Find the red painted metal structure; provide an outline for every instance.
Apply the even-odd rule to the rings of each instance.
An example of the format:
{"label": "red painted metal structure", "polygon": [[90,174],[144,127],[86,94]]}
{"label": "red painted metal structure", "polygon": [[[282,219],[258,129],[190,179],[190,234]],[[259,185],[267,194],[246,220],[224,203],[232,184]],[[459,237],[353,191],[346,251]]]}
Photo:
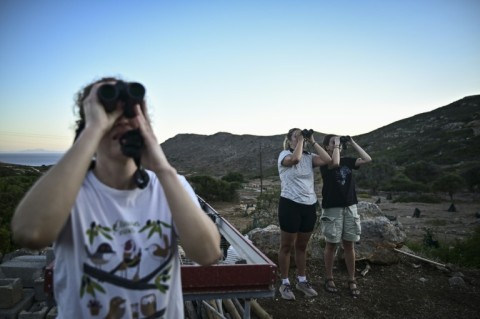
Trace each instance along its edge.
{"label": "red painted metal structure", "polygon": [[273,297],[275,292],[274,288],[277,266],[271,261],[224,218],[219,215],[210,205],[206,203],[203,199],[199,198],[201,204],[203,209],[215,222],[221,234],[229,244],[233,246],[238,254],[245,262],[244,264],[217,264],[210,266],[199,266],[181,265],[184,299],[201,299],[250,298]]}

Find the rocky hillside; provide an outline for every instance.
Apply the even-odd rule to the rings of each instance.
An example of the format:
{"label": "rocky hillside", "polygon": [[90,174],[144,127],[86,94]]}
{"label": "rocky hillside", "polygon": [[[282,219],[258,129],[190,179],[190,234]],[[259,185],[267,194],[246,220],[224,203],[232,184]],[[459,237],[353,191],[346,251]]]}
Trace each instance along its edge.
{"label": "rocky hillside", "polygon": [[480,159],[480,95],[467,97],[429,112],[423,113],[401,120],[358,137],[362,145],[367,145],[368,150],[377,157],[388,157],[394,160],[397,165],[401,165],[407,162],[415,162],[422,159],[434,162],[439,165],[450,165],[461,164],[470,165],[474,162],[478,163]]}
{"label": "rocky hillside", "polygon": [[263,173],[274,173],[276,169],[276,162],[283,143],[284,135],[266,136],[242,135],[235,135],[228,133],[221,132],[213,135],[180,134],[166,141],[161,145],[168,158],[175,167],[181,172],[185,174],[204,174],[221,176],[229,172],[239,172],[245,175],[260,175],[260,158],[262,165]]}
{"label": "rocky hillside", "polygon": [[[375,158],[386,158],[400,166],[418,161],[423,159],[445,167],[463,165],[467,168],[480,164],[480,95],[474,95],[462,99],[429,112],[423,113],[398,121],[365,134],[353,137]],[[164,142],[162,146],[172,164],[183,174],[205,174],[220,176],[230,172],[239,172],[247,176],[267,176],[277,174],[276,165],[278,155],[282,148],[284,138],[284,134],[269,136],[237,135],[222,132],[212,135],[180,134]],[[316,141],[321,141],[326,133],[316,132]]]}

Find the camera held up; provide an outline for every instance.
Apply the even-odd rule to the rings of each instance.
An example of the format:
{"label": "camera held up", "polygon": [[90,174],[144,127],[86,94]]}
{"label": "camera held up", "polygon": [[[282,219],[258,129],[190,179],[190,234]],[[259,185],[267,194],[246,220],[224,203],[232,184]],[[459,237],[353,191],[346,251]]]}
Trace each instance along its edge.
{"label": "camera held up", "polygon": [[314,130],[312,129],[303,129],[301,132],[302,136],[305,138],[310,138],[314,132]]}
{"label": "camera held up", "polygon": [[347,135],[348,136],[341,136],[340,139],[340,144],[341,144],[343,149],[347,149],[347,144],[351,139],[351,137]]}

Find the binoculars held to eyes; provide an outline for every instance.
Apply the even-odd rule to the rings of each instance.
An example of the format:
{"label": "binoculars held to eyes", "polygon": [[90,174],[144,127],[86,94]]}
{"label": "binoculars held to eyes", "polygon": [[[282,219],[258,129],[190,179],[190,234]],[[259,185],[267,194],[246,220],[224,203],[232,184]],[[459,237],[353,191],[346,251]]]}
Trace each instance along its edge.
{"label": "binoculars held to eyes", "polygon": [[145,92],[145,88],[142,84],[135,82],[129,82],[118,81],[114,84],[110,84],[106,83],[100,86],[97,91],[97,95],[99,100],[107,112],[113,112],[115,109],[118,101],[122,101],[124,104],[124,115],[128,118],[133,118],[135,115],[134,106],[144,100]]}
{"label": "binoculars held to eyes", "polygon": [[[145,94],[145,88],[142,84],[134,82],[129,83],[121,81],[118,81],[114,84],[110,84],[106,83],[101,85],[97,91],[97,95],[100,102],[108,113],[112,112],[116,109],[118,101],[123,102],[123,108],[124,116],[128,118],[136,117],[134,107],[143,101]],[[150,178],[141,165],[141,153],[144,143],[143,138],[139,130],[135,129],[127,132],[121,136],[119,140],[122,152],[125,156],[133,158],[137,167],[134,177],[135,182],[138,187],[142,189],[147,186]]]}
{"label": "binoculars held to eyes", "polygon": [[314,132],[314,130],[312,129],[303,129],[301,132],[302,136],[305,138],[310,138]]}
{"label": "binoculars held to eyes", "polygon": [[345,149],[347,149],[347,141],[348,143],[351,139],[351,137],[347,135],[348,136],[341,136],[340,139],[340,144],[342,144],[342,148]]}

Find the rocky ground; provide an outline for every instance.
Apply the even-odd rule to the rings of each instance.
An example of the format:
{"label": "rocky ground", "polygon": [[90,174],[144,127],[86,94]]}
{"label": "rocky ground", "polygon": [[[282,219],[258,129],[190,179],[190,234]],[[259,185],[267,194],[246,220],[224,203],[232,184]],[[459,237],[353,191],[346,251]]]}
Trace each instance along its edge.
{"label": "rocky ground", "polygon": [[[400,263],[388,266],[370,265],[370,270],[362,277],[361,272],[367,265],[366,261],[357,261],[357,277],[362,296],[354,299],[350,296],[346,285],[347,277],[343,261],[336,261],[336,284],[339,289],[337,294],[328,293],[323,289],[324,275],[323,260],[310,260],[308,264],[308,277],[319,294],[317,297],[308,299],[296,291],[296,301],[283,301],[277,292],[275,298],[259,299],[258,302],[271,317],[276,318],[446,318],[480,318],[480,269],[463,269],[453,265],[444,268],[401,254]],[[407,242],[417,242],[422,240],[426,229],[430,229],[439,240],[453,243],[455,239],[463,239],[480,225],[480,219],[475,216],[480,210],[480,200],[468,196],[456,202],[457,212],[447,212],[451,202],[447,201],[437,204],[411,203],[394,203],[382,197],[378,205],[386,215],[396,217],[402,224],[407,235]],[[240,208],[218,203],[211,206],[240,230],[248,227],[250,220]],[[415,207],[422,211],[419,218],[412,218]],[[295,278],[295,268],[292,268],[290,278]],[[363,200],[377,202],[378,197]]]}
{"label": "rocky ground", "polygon": [[[401,258],[401,262],[397,264],[388,266],[371,265],[370,271],[363,277],[359,272],[367,267],[365,262],[357,262],[357,274],[358,285],[361,290],[361,295],[357,298],[351,298],[346,283],[347,279],[346,270],[342,263],[337,263],[336,273],[336,284],[339,289],[338,293],[334,294],[326,292],[323,288],[324,274],[324,268],[321,262],[310,261],[308,275],[319,295],[309,300],[296,291],[296,301],[286,301],[280,298],[278,294],[272,299],[258,299],[259,304],[274,318],[336,318],[340,319],[361,318],[479,318],[480,310],[480,270],[455,269],[451,271],[442,270],[427,263],[416,261],[410,257],[406,256]],[[449,280],[455,273],[462,278],[459,285],[451,285]],[[291,279],[295,272],[293,268]]]}

